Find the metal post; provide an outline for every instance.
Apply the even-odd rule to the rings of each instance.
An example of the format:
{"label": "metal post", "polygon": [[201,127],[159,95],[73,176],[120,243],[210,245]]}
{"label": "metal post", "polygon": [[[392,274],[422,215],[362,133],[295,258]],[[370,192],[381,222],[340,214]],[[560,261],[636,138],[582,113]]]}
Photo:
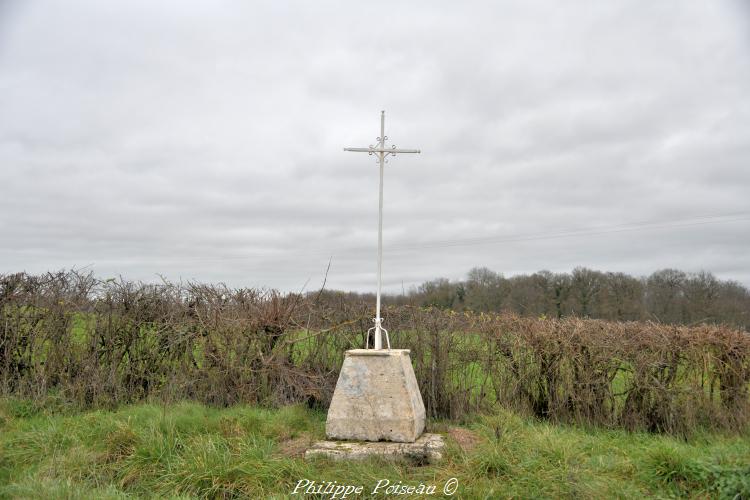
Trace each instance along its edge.
{"label": "metal post", "polygon": [[381,111],[381,121],[380,134],[377,147],[370,146],[366,148],[344,148],[345,151],[362,152],[366,152],[371,155],[376,154],[378,159],[379,169],[379,205],[378,238],[378,256],[377,279],[376,310],[376,316],[373,320],[376,325],[367,332],[374,330],[374,348],[378,350],[383,349],[382,338],[383,332],[385,332],[388,345],[388,349],[390,349],[387,330],[382,328],[381,307],[382,271],[382,230],[383,208],[383,190],[384,168],[385,159],[389,154],[394,155],[398,153],[420,153],[420,150],[414,149],[403,149],[393,146],[389,149],[386,149],[385,144],[386,140],[384,124],[385,116],[385,111]]}
{"label": "metal post", "polygon": [[382,230],[383,208],[383,189],[384,167],[384,157],[385,153],[383,151],[385,142],[384,125],[384,111],[381,111],[381,126],[380,141],[379,145],[381,150],[379,154],[379,211],[378,234],[378,256],[377,279],[376,312],[375,326],[374,347],[377,350],[382,349],[381,314],[381,299],[382,277]]}

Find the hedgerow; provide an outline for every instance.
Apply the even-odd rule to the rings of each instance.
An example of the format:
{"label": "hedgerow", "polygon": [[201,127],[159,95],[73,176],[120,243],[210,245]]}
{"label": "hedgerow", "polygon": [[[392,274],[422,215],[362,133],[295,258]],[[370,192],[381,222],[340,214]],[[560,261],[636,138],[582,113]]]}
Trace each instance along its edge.
{"label": "hedgerow", "polygon": [[[68,271],[35,276],[24,273],[0,276],[0,393],[7,396],[59,402],[82,408],[109,407],[146,400],[174,401],[188,398],[218,407],[244,403],[271,405],[298,403],[324,408],[330,401],[345,349],[363,347],[371,319],[370,305],[344,294],[283,294],[273,291],[191,283],[142,284],[123,280],[100,280],[89,274]],[[750,406],[750,334],[722,325],[675,326],[646,322],[613,322],[575,318],[523,318],[512,315],[459,312],[403,305],[385,308],[385,321],[394,347],[411,349],[411,357],[429,416],[461,420],[501,405],[555,421],[687,435],[698,429],[742,430],[746,428]]]}

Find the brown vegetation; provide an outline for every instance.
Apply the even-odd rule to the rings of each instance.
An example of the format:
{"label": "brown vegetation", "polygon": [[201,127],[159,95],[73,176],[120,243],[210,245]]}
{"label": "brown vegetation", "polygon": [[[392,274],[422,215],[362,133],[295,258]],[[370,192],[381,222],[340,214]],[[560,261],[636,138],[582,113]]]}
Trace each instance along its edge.
{"label": "brown vegetation", "polygon": [[[220,406],[242,403],[281,404],[298,402],[325,408],[331,396],[345,349],[364,346],[364,334],[371,323],[370,305],[344,294],[312,294],[308,296],[194,284],[145,285],[124,281],[100,281],[88,274],[65,272],[36,276],[24,274],[0,276],[0,394],[39,398],[54,398],[83,407],[109,406],[149,399],[173,400],[186,398]],[[684,434],[697,428],[742,429],[747,423],[749,412],[750,336],[743,331],[720,325],[677,326],[645,322],[615,322],[574,318],[539,319],[393,305],[384,312],[393,345],[412,349],[412,359],[429,416],[459,420],[499,404],[556,421]]]}
{"label": "brown vegetation", "polygon": [[475,432],[463,427],[452,427],[448,429],[448,435],[463,451],[468,452],[474,450],[481,441],[480,436]]}

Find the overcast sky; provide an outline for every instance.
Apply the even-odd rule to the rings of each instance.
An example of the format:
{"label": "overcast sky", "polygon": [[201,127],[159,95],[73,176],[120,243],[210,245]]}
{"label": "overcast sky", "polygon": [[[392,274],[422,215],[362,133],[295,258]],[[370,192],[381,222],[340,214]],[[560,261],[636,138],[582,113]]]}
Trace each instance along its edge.
{"label": "overcast sky", "polygon": [[385,166],[384,282],[393,293],[438,276],[461,279],[472,266],[485,266],[508,275],[542,270],[569,271],[578,266],[643,275],[665,267],[709,272],[750,285],[750,9],[744,1],[419,2],[69,1],[0,0],[0,273],[89,267],[98,275],[153,281],[159,277],[286,289],[318,288],[332,257],[327,287],[365,291],[374,288],[377,233],[377,165],[371,155],[343,152],[342,147],[371,145],[379,134],[379,110],[386,109],[386,135],[399,147],[421,148],[421,155],[400,155]]}

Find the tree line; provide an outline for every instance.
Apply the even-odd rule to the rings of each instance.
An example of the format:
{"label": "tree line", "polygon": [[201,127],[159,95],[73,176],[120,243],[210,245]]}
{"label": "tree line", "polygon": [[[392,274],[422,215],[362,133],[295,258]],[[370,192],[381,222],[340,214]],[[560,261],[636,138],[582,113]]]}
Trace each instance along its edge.
{"label": "tree line", "polygon": [[672,269],[659,270],[646,277],[634,277],[620,272],[605,272],[579,267],[568,273],[556,273],[545,271],[508,277],[484,267],[478,267],[470,270],[464,280],[454,281],[443,278],[428,281],[404,294],[385,297],[386,303],[420,305],[460,311],[467,310],[478,312],[511,312],[522,316],[555,318],[574,317],[603,319],[616,321],[647,320],[661,323],[690,325],[704,323],[716,324],[723,323],[750,331],[750,291],[738,282],[719,279],[709,272],[690,273]]}

